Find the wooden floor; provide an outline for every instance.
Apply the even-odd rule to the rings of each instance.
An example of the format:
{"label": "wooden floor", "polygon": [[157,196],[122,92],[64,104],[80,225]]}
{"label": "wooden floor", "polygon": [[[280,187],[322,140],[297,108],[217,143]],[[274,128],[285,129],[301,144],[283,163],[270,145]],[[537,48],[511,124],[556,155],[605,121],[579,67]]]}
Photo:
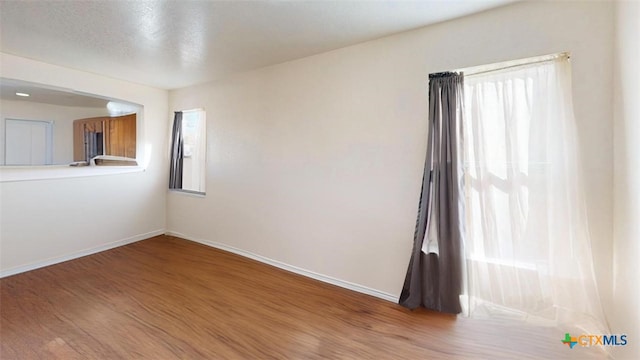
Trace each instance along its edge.
{"label": "wooden floor", "polygon": [[561,343],[565,331],[558,329],[528,328],[511,324],[468,319],[424,311],[409,311],[395,304],[283,271],[239,256],[173,237],[161,236],[60,264],[9,277],[0,280],[0,359],[239,359],[528,359],[593,358],[602,354],[593,349],[575,347],[571,350]]}

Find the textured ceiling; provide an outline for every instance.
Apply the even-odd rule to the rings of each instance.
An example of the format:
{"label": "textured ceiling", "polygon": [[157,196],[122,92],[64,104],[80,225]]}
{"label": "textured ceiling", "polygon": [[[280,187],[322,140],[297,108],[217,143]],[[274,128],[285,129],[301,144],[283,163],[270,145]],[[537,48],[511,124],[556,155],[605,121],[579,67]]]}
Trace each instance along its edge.
{"label": "textured ceiling", "polygon": [[162,88],[171,89],[214,80],[234,72],[240,72],[304,57],[503,5],[515,0],[461,0],[388,1],[119,1],[12,1],[0,0],[0,51],[50,63]]}

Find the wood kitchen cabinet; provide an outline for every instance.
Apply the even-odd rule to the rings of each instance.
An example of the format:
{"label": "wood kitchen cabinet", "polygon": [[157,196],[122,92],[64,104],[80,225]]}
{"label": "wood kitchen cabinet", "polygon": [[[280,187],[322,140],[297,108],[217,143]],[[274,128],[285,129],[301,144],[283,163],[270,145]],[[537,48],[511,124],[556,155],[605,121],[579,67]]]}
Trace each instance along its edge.
{"label": "wood kitchen cabinet", "polygon": [[114,117],[100,117],[75,120],[73,124],[74,161],[84,161],[88,159],[87,152],[90,158],[97,155],[107,155],[120,156],[132,158],[136,158],[136,114]]}

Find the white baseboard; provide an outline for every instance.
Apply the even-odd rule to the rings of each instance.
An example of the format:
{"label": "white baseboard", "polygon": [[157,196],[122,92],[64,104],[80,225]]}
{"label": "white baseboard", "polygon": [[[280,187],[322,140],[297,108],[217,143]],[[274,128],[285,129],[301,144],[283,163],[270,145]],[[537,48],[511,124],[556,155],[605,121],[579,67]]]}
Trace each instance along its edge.
{"label": "white baseboard", "polygon": [[233,253],[245,257],[288,271],[327,283],[354,291],[372,296],[392,302],[397,303],[398,299],[397,296],[357,284],[331,277],[278,261],[256,254],[220,243],[208,240],[195,238],[184,234],[172,231],[167,231],[166,234],[184,239]]}
{"label": "white baseboard", "polygon": [[155,236],[164,234],[166,230],[162,229],[146,233],[137,235],[95,247],[52,258],[0,271],[0,278],[9,276],[32,270],[51,265],[82,257],[100,252],[125,245],[142,240],[150,238]]}

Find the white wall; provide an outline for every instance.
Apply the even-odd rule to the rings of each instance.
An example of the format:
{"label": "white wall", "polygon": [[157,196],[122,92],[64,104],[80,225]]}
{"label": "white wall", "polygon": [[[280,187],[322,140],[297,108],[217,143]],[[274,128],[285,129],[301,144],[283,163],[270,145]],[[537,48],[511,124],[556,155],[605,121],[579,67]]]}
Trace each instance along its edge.
{"label": "white wall", "polygon": [[575,107],[587,189],[588,205],[598,278],[607,302],[611,291],[612,265],[612,124],[611,120],[613,5],[607,2],[530,2],[511,5],[472,16],[243,74],[216,82],[170,92],[170,111],[202,107],[207,111],[208,147],[207,197],[202,199],[172,192],[168,199],[168,229],[195,239],[215,242],[396,296],[400,293],[411,249],[426,146],[428,73],[564,51],[572,52]]}
{"label": "white wall", "polygon": [[614,105],[615,109],[614,140],[615,161],[614,166],[614,220],[614,273],[613,294],[616,304],[612,327],[614,332],[627,333],[631,340],[629,346],[617,349],[619,358],[640,359],[640,279],[640,185],[640,72],[638,68],[640,64],[640,2],[618,2],[616,9],[616,52],[614,72]]}
{"label": "white wall", "polygon": [[92,108],[63,106],[22,101],[6,100],[0,100],[0,165],[4,165],[5,137],[4,139],[5,118],[28,120],[53,121],[53,141],[54,145],[53,150],[53,164],[70,164],[73,160],[73,121],[78,119],[102,116],[110,116],[106,108]]}
{"label": "white wall", "polygon": [[[165,224],[166,189],[168,172],[166,147],[167,143],[168,93],[165,91],[18,57],[0,52],[0,76],[72,89],[111,98],[123,99],[144,105],[144,117],[141,130],[145,148],[151,146],[150,162],[146,171],[134,173],[31,181],[0,182],[0,274],[6,275],[48,263],[164,232]],[[8,179],[12,170],[1,169],[0,178]]]}

